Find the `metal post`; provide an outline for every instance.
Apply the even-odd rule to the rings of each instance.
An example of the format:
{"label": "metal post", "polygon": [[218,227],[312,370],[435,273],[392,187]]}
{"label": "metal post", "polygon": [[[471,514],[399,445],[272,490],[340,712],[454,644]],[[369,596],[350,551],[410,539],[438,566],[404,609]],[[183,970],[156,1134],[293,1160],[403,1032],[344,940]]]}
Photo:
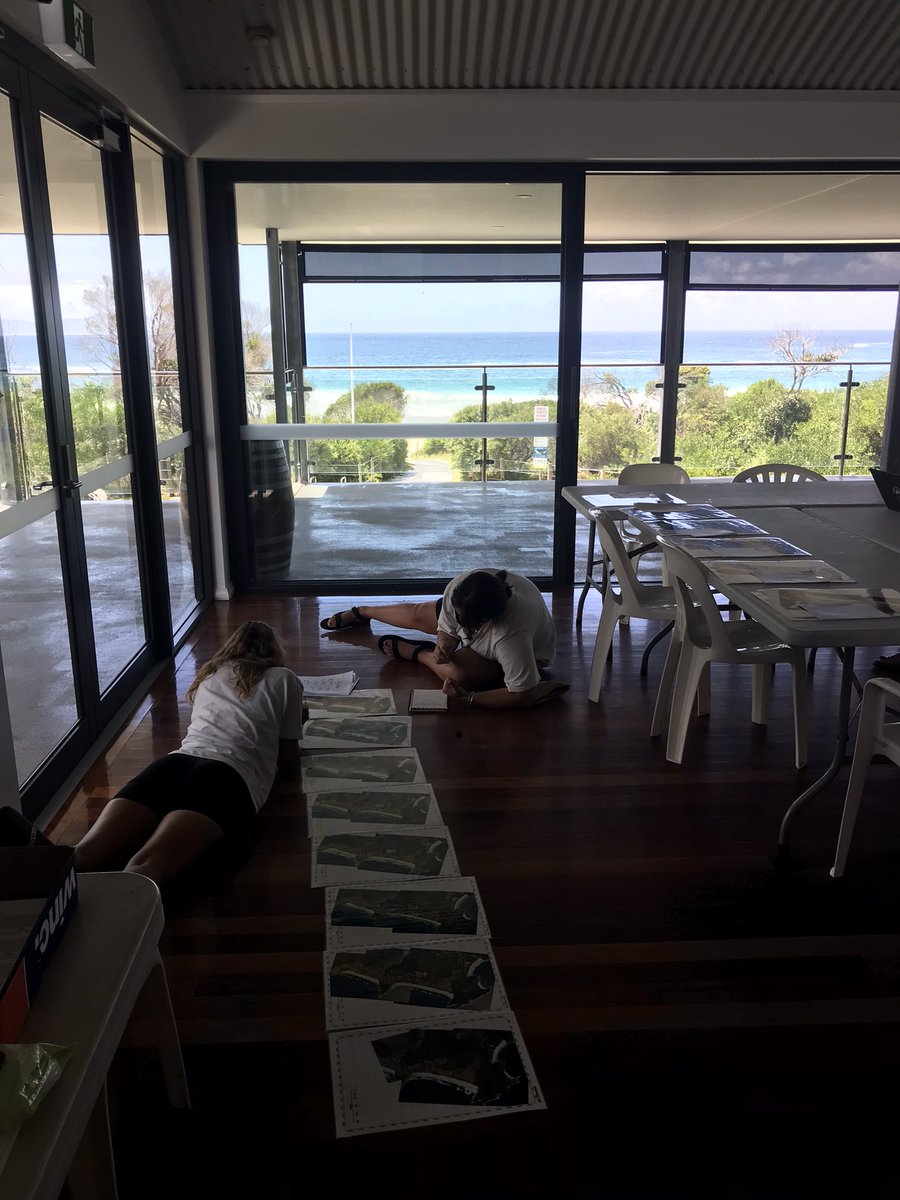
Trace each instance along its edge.
{"label": "metal post", "polygon": [[[475,386],[474,390],[481,392],[482,399],[481,404],[482,413],[481,418],[482,422],[486,423],[488,419],[488,413],[487,392],[495,390],[494,385],[488,385],[487,367],[482,367],[482,383]],[[487,459],[487,440],[485,436],[482,440],[481,469],[481,482],[486,482],[487,466],[493,464],[493,460]]]}
{"label": "metal post", "polygon": [[663,462],[675,462],[677,408],[679,388],[679,372],[683,351],[685,296],[687,277],[687,243],[682,241],[672,241],[667,244],[664,308],[664,323],[662,345],[662,360],[664,367],[659,442],[659,459]]}
{"label": "metal post", "polygon": [[840,386],[845,388],[845,396],[843,409],[840,451],[834,458],[839,461],[839,477],[843,477],[845,472],[845,463],[852,455],[848,456],[846,452],[852,389],[859,386],[858,382],[853,382],[853,369],[851,363],[848,367],[846,380],[842,381]]}
{"label": "metal post", "polygon": [[[306,389],[303,383],[304,356],[303,349],[302,306],[299,260],[299,242],[285,240],[282,244],[282,259],[286,364],[292,380],[292,404],[295,423],[306,423]],[[300,482],[305,486],[309,481],[308,443],[304,440],[298,443]]]}
{"label": "metal post", "polygon": [[273,377],[276,423],[287,423],[286,367],[285,356],[284,313],[279,232],[277,228],[268,227],[266,233],[269,303],[273,369]]}
{"label": "metal post", "polygon": [[894,334],[892,346],[891,363],[888,381],[886,405],[886,414],[883,445],[880,465],[882,469],[894,472],[900,471],[900,298],[898,298],[897,312],[895,318]]}

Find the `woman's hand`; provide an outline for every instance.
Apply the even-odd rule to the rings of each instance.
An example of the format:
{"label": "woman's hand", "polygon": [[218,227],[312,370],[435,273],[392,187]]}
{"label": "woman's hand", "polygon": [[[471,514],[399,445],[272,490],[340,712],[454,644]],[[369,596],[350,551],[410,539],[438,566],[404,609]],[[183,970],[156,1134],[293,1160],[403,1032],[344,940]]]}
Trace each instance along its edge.
{"label": "woman's hand", "polygon": [[474,693],[468,691],[451,679],[446,679],[443,684],[442,691],[450,698],[461,702],[467,705],[471,704]]}
{"label": "woman's hand", "polygon": [[435,661],[440,664],[444,664],[449,663],[459,647],[460,644],[458,639],[440,629],[437,634],[437,645],[435,653]]}

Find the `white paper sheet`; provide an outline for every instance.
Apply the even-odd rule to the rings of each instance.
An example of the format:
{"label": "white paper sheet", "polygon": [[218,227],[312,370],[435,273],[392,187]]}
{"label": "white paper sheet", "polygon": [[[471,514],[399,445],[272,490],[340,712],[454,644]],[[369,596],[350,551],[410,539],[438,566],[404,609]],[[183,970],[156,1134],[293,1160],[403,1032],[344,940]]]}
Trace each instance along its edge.
{"label": "white paper sheet", "polygon": [[853,582],[851,577],[821,560],[809,558],[786,558],[782,559],[716,559],[713,567],[716,577],[727,584],[764,583],[781,584],[811,584],[823,582]]}
{"label": "white paper sheet", "polygon": [[765,536],[731,537],[684,537],[668,534],[666,539],[695,558],[811,558],[807,552],[779,538]]}
{"label": "white paper sheet", "polygon": [[311,835],[311,887],[323,887],[360,882],[459,877],[459,868],[450,833],[445,825],[428,827],[399,827],[387,830],[380,826],[359,826],[355,829],[320,835]]}
{"label": "white paper sheet", "polygon": [[670,515],[653,513],[643,510],[636,510],[629,516],[643,529],[649,530],[655,535],[671,535],[680,538],[703,536],[729,537],[736,536],[762,535],[765,531],[743,519],[730,517],[720,518],[701,516],[682,518],[678,512]]}
{"label": "white paper sheet", "polygon": [[490,932],[475,879],[471,877],[389,883],[369,883],[328,888],[325,892],[326,946],[331,949],[384,944],[402,944],[473,936],[489,938]]}
{"label": "white paper sheet", "polygon": [[387,828],[406,826],[441,825],[443,822],[433,788],[428,784],[392,785],[366,785],[357,783],[346,788],[320,789],[307,795],[307,822],[310,836],[352,830],[363,825]]}
{"label": "white paper sheet", "polygon": [[631,492],[626,489],[616,488],[612,492],[593,495],[585,495],[582,500],[589,506],[596,509],[615,508],[624,509],[638,507],[660,510],[665,510],[684,505],[683,501],[669,495],[644,492]]}
{"label": "white paper sheet", "polygon": [[304,697],[310,717],[329,716],[385,716],[396,715],[397,711],[393,693],[390,689],[358,689],[348,696],[316,696]]}
{"label": "white paper sheet", "polygon": [[409,747],[411,739],[411,718],[407,716],[330,716],[312,718],[305,723],[302,730],[302,741],[304,749],[353,748],[394,748]]}
{"label": "white paper sheet", "polygon": [[881,618],[895,618],[900,615],[900,592],[890,589],[875,589],[853,588],[836,589],[823,587],[814,589],[798,588],[781,588],[753,589],[753,595],[783,615],[798,619],[843,621],[848,620],[869,620]]}
{"label": "white paper sheet", "polygon": [[509,1004],[489,942],[485,939],[471,938],[397,946],[391,945],[325,952],[324,958],[324,991],[326,999],[326,1025],[329,1030],[391,1024],[409,1024],[433,1019],[440,1012],[509,1012]]}
{"label": "white paper sheet", "polygon": [[517,1023],[511,1014],[487,1015],[468,1014],[404,1027],[389,1026],[329,1034],[337,1137],[447,1123],[547,1108]]}
{"label": "white paper sheet", "polygon": [[348,696],[358,684],[358,677],[355,671],[349,671],[332,675],[322,676],[297,676],[304,690],[304,696]]}
{"label": "white paper sheet", "polygon": [[417,751],[413,749],[390,749],[349,752],[325,752],[311,753],[301,759],[302,780],[304,791],[321,790],[325,787],[351,787],[354,781],[369,784],[383,784],[425,782],[425,777]]}

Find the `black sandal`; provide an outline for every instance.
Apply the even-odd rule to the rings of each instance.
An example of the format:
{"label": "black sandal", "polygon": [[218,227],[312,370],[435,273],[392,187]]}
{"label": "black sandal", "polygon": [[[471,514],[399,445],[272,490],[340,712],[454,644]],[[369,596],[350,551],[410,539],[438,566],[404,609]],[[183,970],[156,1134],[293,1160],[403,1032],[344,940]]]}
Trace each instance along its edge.
{"label": "black sandal", "polygon": [[[420,653],[424,650],[436,650],[436,643],[425,640],[413,640],[394,634],[387,634],[379,638],[377,643],[379,651],[386,656],[388,656],[385,646],[390,642],[390,654],[395,660],[417,662]],[[397,651],[399,643],[415,647],[410,657],[406,658]]]}
{"label": "black sandal", "polygon": [[[353,614],[353,620],[343,620],[343,612],[339,612],[330,617],[320,621],[320,628],[329,632],[335,632],[360,626],[369,626],[372,619],[363,617],[356,606],[352,606],[349,611]],[[330,621],[338,622],[335,624],[329,624]]]}

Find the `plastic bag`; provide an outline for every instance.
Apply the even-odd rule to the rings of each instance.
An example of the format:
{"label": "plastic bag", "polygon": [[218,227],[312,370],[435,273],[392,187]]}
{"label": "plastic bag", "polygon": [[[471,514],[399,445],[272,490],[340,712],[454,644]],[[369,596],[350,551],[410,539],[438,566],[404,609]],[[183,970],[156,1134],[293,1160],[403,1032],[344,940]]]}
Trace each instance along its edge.
{"label": "plastic bag", "polygon": [[12,1132],[33,1115],[41,1102],[58,1080],[71,1054],[71,1048],[43,1043],[31,1044],[0,1044],[0,1134]]}

